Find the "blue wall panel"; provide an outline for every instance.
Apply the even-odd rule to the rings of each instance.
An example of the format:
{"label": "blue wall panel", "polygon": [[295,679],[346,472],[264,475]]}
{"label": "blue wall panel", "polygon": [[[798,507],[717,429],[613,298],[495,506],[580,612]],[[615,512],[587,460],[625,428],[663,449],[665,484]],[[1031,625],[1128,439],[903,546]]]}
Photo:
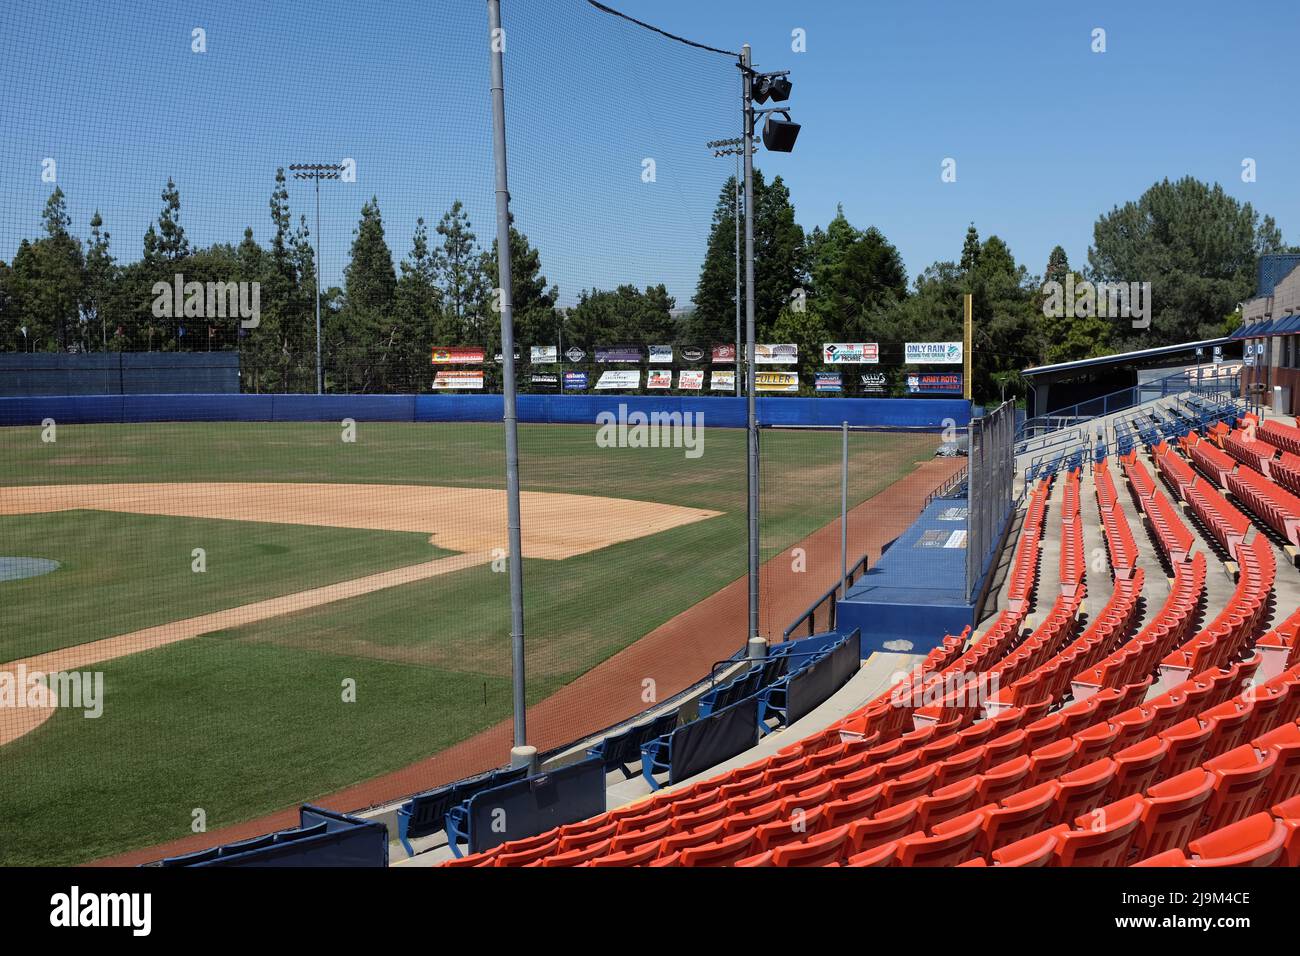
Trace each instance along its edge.
{"label": "blue wall panel", "polygon": [[[0,397],[0,425],[31,425],[50,417],[59,423],[101,423],[167,421],[339,421],[349,417],[359,421],[500,422],[504,411],[501,395],[358,395],[164,394],[160,395],[84,395]],[[858,427],[941,429],[949,419],[962,427],[969,421],[970,403],[963,400],[759,397],[758,418],[766,426],[837,425],[844,420]],[[601,412],[630,415],[634,413],[700,413],[706,427],[744,427],[746,411],[744,400],[732,397],[689,396],[549,395],[528,394],[517,397],[520,422],[594,424]]]}

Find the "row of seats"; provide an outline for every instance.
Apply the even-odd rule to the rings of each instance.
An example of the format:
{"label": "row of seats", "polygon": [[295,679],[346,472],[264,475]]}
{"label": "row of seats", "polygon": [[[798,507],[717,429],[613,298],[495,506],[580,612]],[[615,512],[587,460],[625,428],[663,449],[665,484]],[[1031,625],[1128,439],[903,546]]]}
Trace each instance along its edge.
{"label": "row of seats", "polygon": [[[1092,669],[1128,632],[1136,615],[1144,580],[1144,572],[1139,567],[1132,578],[1118,580],[1107,603],[1078,638],[1047,660],[1000,689],[991,701],[990,714],[1006,706],[1046,699],[1054,704],[1064,698],[1078,675]],[[1019,649],[993,670],[1000,675],[1010,669],[1006,665]]]}
{"label": "row of seats", "polygon": [[1300,867],[1300,795],[1272,806],[1269,812],[1260,812],[1188,842],[1186,854],[1182,849],[1174,849],[1150,857],[1136,864],[1141,867],[1266,867],[1271,866]]}
{"label": "row of seats", "polygon": [[1202,525],[1232,559],[1237,560],[1237,551],[1250,527],[1249,520],[1237,509],[1227,502],[1225,498],[1207,482],[1198,482],[1186,489],[1185,500]]}
{"label": "row of seats", "polygon": [[1074,699],[1084,699],[1103,688],[1123,686],[1152,673],[1158,663],[1169,651],[1183,643],[1191,634],[1198,606],[1204,596],[1207,565],[1204,554],[1198,552],[1189,563],[1174,565],[1174,576],[1168,596],[1158,612],[1138,633],[1091,668],[1079,672],[1070,682]]}
{"label": "row of seats", "polygon": [[1269,419],[1259,424],[1256,433],[1256,437],[1265,441],[1282,451],[1293,455],[1300,456],[1300,428],[1273,419]]}
{"label": "row of seats", "polygon": [[1271,476],[1277,483],[1293,493],[1300,494],[1300,456],[1289,451],[1284,451],[1279,459],[1273,462]]}
{"label": "row of seats", "polygon": [[1049,478],[1038,483],[1030,494],[1025,519],[1022,525],[1019,545],[1008,580],[1006,607],[1013,612],[1024,612],[1031,599],[1035,583],[1039,557],[1039,550],[1048,497],[1052,483]]}
{"label": "row of seats", "polygon": [[1094,465],[1094,481],[1103,531],[1110,559],[1112,571],[1116,579],[1127,579],[1132,575],[1137,564],[1138,548],[1130,525],[1118,500],[1118,495],[1105,458]]}
{"label": "row of seats", "polygon": [[1239,469],[1227,478],[1229,489],[1236,498],[1271,528],[1293,545],[1300,546],[1300,498],[1274,482],[1264,475],[1251,469]]}
{"label": "row of seats", "polygon": [[1233,431],[1222,439],[1224,450],[1236,460],[1265,475],[1269,475],[1270,464],[1276,449],[1270,444],[1255,439],[1254,433],[1239,429]]}
{"label": "row of seats", "polygon": [[1136,452],[1121,460],[1122,466],[1138,506],[1146,515],[1154,533],[1157,543],[1169,562],[1174,567],[1190,559],[1194,542],[1194,536],[1181,519],[1176,509],[1164,494],[1155,484],[1150,474],[1137,458]]}
{"label": "row of seats", "polygon": [[1187,436],[1182,445],[1184,451],[1199,470],[1220,488],[1227,488],[1227,476],[1236,468],[1236,462],[1216,446],[1213,442],[1202,439],[1193,432]]}
{"label": "row of seats", "polygon": [[1275,581],[1276,565],[1273,550],[1267,539],[1258,533],[1251,542],[1239,548],[1240,574],[1232,596],[1208,626],[1188,641],[1177,647],[1160,661],[1161,680],[1166,683],[1212,666],[1223,664],[1237,654],[1245,644],[1255,636],[1268,611],[1268,599]]}

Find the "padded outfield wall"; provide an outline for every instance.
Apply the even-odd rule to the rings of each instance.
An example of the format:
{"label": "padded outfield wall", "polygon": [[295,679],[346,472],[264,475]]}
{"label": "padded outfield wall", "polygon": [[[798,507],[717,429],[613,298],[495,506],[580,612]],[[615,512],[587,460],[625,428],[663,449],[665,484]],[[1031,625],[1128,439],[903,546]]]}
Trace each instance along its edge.
{"label": "padded outfield wall", "polygon": [[[504,402],[501,395],[395,395],[191,394],[187,395],[83,395],[0,397],[0,426],[31,425],[50,419],[62,424],[131,423],[173,421],[338,421],[346,417],[361,421],[414,422],[501,422]],[[835,426],[845,421],[857,428],[938,430],[947,427],[965,427],[971,418],[970,401],[937,399],[757,398],[759,423],[768,427]],[[601,412],[615,412],[624,405],[628,414],[699,413],[706,427],[745,427],[745,400],[739,397],[627,396],[609,395],[518,395],[519,420],[526,423],[591,425]]]}

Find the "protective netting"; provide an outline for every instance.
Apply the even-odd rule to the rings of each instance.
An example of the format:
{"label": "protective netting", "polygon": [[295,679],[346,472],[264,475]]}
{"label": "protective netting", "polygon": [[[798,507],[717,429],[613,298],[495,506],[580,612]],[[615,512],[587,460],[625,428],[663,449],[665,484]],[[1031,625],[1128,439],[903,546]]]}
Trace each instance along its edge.
{"label": "protective netting", "polygon": [[[21,424],[0,428],[0,670],[9,693],[0,712],[0,863],[73,863],[147,848],[182,837],[257,831],[259,818],[308,799],[350,809],[383,802],[502,764],[512,742],[502,425],[421,421],[395,395],[492,393],[500,384],[486,4],[478,0],[358,4],[98,5],[57,0],[7,5],[0,13],[0,75],[6,95],[0,202],[0,394],[26,396]],[[704,144],[739,132],[739,78],[732,58],[671,40],[577,0],[503,4],[519,388],[558,394],[569,373],[608,423],[520,426],[530,742],[546,751],[615,723],[683,689],[745,641],[745,431],[704,421],[671,422],[666,444],[640,441],[618,396],[651,389],[651,373],[671,371],[671,391],[708,392],[714,372],[735,368],[688,324],[712,223],[734,166]],[[768,431],[763,440],[764,557],[778,554],[835,522],[839,497],[838,434]],[[864,500],[933,452],[934,436],[854,435],[853,502]],[[793,605],[805,606],[835,580],[820,564],[766,603],[762,632],[777,640]],[[292,394],[316,391],[316,307],[319,300],[323,388],[328,397],[375,396],[371,405],[312,405]],[[192,391],[262,396],[237,413]],[[635,372],[637,383],[598,392],[600,376]]]}

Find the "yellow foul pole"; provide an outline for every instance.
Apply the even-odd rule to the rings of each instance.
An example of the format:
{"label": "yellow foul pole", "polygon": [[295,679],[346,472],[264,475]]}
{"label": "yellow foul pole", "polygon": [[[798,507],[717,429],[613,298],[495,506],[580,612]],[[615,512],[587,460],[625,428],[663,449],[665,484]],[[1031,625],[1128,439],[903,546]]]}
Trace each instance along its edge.
{"label": "yellow foul pole", "polygon": [[963,394],[965,399],[970,400],[972,396],[972,295],[968,293],[963,296],[964,318],[963,373]]}

